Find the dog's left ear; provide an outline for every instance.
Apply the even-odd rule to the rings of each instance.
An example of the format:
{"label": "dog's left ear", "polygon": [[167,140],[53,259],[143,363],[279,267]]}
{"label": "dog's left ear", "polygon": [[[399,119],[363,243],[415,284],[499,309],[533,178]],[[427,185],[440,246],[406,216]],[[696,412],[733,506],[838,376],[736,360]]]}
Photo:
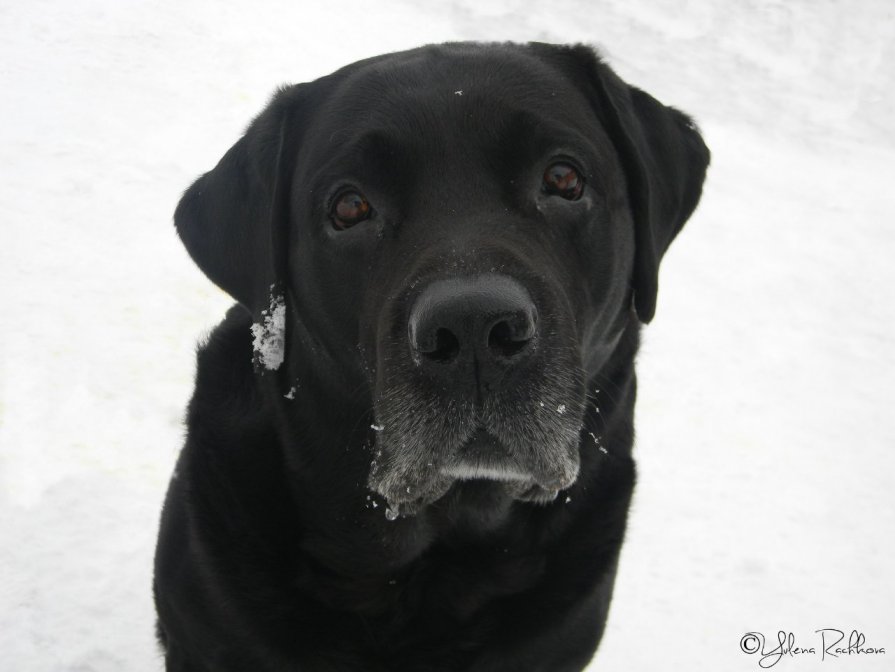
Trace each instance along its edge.
{"label": "dog's left ear", "polygon": [[641,90],[626,84],[588,48],[592,64],[594,79],[604,114],[604,119],[620,157],[627,177],[630,203],[635,224],[636,247],[633,283],[635,308],[641,322],[648,323],[656,312],[659,262],[672,241],[697,206],[711,155],[694,122],[680,111],[662,104]]}
{"label": "dog's left ear", "polygon": [[615,117],[616,130],[613,134],[628,178],[629,197],[636,228],[635,270],[633,280],[635,309],[641,322],[648,323],[654,316],[657,302],[659,262],[672,241],[697,206],[711,155],[695,124],[688,116],[673,108],[665,106],[641,90],[625,85],[607,67],[600,75],[604,86],[606,106]]}
{"label": "dog's left ear", "polygon": [[[655,315],[658,284],[658,269],[661,258],[698,203],[710,158],[710,153],[693,121],[680,111],[662,104],[644,92],[623,82],[599,57],[592,48],[581,44],[563,49],[559,54],[553,46],[552,57],[561,56],[566,61],[564,69],[582,86],[592,86],[591,94],[596,97],[595,108],[615,147],[626,175],[630,205],[635,226],[636,250],[633,278],[634,304],[640,321],[647,324]],[[531,45],[540,50],[547,45]]]}

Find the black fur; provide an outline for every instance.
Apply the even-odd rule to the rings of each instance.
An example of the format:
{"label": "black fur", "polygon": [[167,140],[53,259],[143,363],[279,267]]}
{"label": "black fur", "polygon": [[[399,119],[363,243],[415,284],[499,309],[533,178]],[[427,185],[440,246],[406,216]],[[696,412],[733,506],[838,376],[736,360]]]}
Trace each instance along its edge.
{"label": "black fur", "polygon": [[[631,449],[638,332],[655,312],[659,260],[697,204],[710,155],[689,118],[620,81],[587,47],[458,44],[432,46],[362,61],[312,83],[283,88],[225,157],[186,192],[175,214],[176,229],[193,258],[209,277],[239,301],[201,349],[185,444],[165,502],[157,551],[154,589],[168,671],[563,672],[585,668],[603,633],[634,477]],[[479,355],[495,345],[461,345],[462,357],[421,363],[407,320],[437,286],[472,287],[537,317],[495,357],[487,377]],[[285,361],[272,371],[253,353],[252,326],[270,316],[271,296],[283,294],[286,308]],[[332,228],[330,204],[344,187],[364,193],[374,209],[372,218],[342,232]],[[556,160],[574,164],[587,185],[579,201],[543,192],[543,171]],[[493,451],[499,468],[524,472],[523,481],[455,480],[445,472],[454,463],[484,465],[484,451]],[[472,326],[474,337],[497,331]]]}

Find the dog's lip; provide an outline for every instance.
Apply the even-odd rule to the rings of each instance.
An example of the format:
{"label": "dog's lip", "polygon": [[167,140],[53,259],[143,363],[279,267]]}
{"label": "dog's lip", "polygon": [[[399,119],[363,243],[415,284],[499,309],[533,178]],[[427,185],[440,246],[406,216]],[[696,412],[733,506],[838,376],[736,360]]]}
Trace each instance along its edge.
{"label": "dog's lip", "polygon": [[534,479],[529,472],[518,465],[510,452],[491,434],[480,428],[472,436],[455,454],[440,467],[441,474],[458,480],[489,480],[507,482],[529,482]]}
{"label": "dog's lip", "polygon": [[441,473],[457,480],[490,480],[506,482],[528,482],[532,480],[532,476],[511,466],[494,466],[472,462],[461,462],[442,467]]}

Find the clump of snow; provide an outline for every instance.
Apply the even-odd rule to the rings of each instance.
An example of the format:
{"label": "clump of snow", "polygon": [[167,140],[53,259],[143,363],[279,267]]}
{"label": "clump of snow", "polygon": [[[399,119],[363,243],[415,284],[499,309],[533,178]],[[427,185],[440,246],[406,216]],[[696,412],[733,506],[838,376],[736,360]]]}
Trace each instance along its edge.
{"label": "clump of snow", "polygon": [[295,396],[295,393],[297,389],[297,386],[293,385],[290,389],[284,396],[285,398],[290,400],[294,400]]}
{"label": "clump of snow", "polygon": [[561,404],[557,407],[556,412],[560,415],[564,415],[567,409],[566,405],[565,404]]}
{"label": "clump of snow", "polygon": [[377,424],[373,423],[375,424],[371,424],[371,428],[375,431],[383,431],[385,426],[381,424]]}
{"label": "clump of snow", "polygon": [[280,294],[271,294],[269,309],[262,312],[263,323],[254,323],[251,328],[253,339],[254,362],[268,370],[277,370],[282,363],[285,355],[285,315],[286,309],[284,296]]}
{"label": "clump of snow", "polygon": [[385,509],[385,516],[387,520],[392,521],[396,520],[399,516],[398,512],[390,507]]}

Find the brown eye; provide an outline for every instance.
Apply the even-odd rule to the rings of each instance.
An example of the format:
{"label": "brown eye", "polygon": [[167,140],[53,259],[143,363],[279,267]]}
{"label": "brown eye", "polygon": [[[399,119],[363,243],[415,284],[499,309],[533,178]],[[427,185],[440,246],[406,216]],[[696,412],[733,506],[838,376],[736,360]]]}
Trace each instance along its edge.
{"label": "brown eye", "polygon": [[334,203],[331,210],[331,215],[333,223],[336,228],[341,230],[349,228],[367,219],[371,216],[371,206],[364,196],[357,192],[349,191],[340,195]]}
{"label": "brown eye", "polygon": [[578,200],[583,192],[584,182],[578,172],[572,165],[562,162],[557,162],[549,166],[543,175],[543,184],[545,192],[550,195],[557,195],[567,200]]}

